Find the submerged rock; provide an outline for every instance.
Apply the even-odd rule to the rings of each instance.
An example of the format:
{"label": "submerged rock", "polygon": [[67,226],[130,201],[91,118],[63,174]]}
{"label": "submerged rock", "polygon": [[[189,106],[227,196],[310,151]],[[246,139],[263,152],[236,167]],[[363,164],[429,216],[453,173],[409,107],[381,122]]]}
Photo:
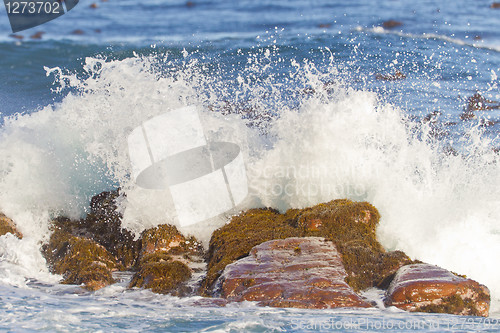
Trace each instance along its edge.
{"label": "submerged rock", "polygon": [[72,31],[71,34],[76,35],[83,35],[86,33],[82,30],[80,29],[76,29]]}
{"label": "submerged rock", "polygon": [[390,19],[392,20],[384,21],[382,24],[383,27],[387,29],[390,29],[401,26],[404,24],[402,22],[394,20]]}
{"label": "submerged rock", "polygon": [[479,93],[476,93],[468,98],[467,99],[466,112],[469,112],[481,110],[488,110],[499,109],[500,107],[500,103],[496,101],[490,100],[484,97]]}
{"label": "submerged rock", "polygon": [[47,260],[49,267],[53,273],[63,275],[64,279],[61,283],[68,284],[83,284],[86,289],[94,291],[113,283],[112,272],[116,267],[116,260],[104,247],[89,239],[74,236],[58,227],[51,235],[49,243],[43,246],[43,251],[44,255]]}
{"label": "submerged rock", "polygon": [[307,237],[305,238],[289,238],[282,240],[273,240],[265,242],[252,248],[249,256],[227,266],[221,278],[221,296],[231,301],[258,301],[260,305],[280,307],[313,308],[360,307],[370,307],[371,305],[358,296],[347,284],[344,280],[347,275],[342,264],[341,258],[333,243],[322,238],[316,237]]}
{"label": "submerged rock", "polygon": [[72,220],[63,217],[55,219],[52,223],[54,227],[65,231],[74,236],[90,239],[101,245],[117,259],[117,266],[120,270],[131,269],[134,265],[139,253],[139,241],[134,240],[134,235],[129,231],[121,227],[121,222],[122,216],[118,209],[116,201],[121,198],[119,190],[109,192],[103,192],[93,197],[90,204],[91,211],[85,219],[77,220]]}
{"label": "submerged rock", "polygon": [[12,34],[10,35],[9,36],[9,37],[20,40],[23,40],[24,38],[24,36],[22,35],[16,34]]}
{"label": "submerged rock", "polygon": [[[467,103],[464,108],[464,112],[460,115],[460,119],[465,121],[477,118],[477,115],[473,112],[478,111],[485,111],[492,110],[500,108],[500,102],[496,101],[490,100],[484,97],[479,93],[475,93],[475,94],[467,98]],[[482,125],[491,126],[495,124],[487,122]]]}
{"label": "submerged rock", "polygon": [[23,236],[21,232],[19,232],[15,226],[14,222],[12,220],[2,213],[0,213],[0,236],[7,234],[5,233],[10,233],[16,236],[22,240]]}
{"label": "submerged rock", "polygon": [[490,297],[489,290],[484,286],[473,280],[459,276],[437,266],[426,264],[415,264],[400,268],[390,285],[385,302],[387,306],[394,306],[409,311],[439,313],[445,313],[461,315],[488,316]]}
{"label": "submerged rock", "polygon": [[35,39],[37,40],[42,39],[42,36],[46,33],[42,31],[38,31],[40,32],[37,32],[30,36],[31,39]]}
{"label": "submerged rock", "polygon": [[128,287],[137,287],[150,288],[153,292],[165,294],[170,293],[176,295],[182,295],[194,292],[186,283],[192,278],[193,272],[199,269],[199,263],[203,263],[202,256],[203,250],[200,244],[194,237],[188,238],[185,237],[173,226],[166,224],[153,228],[149,229],[142,233],[141,238],[141,251],[137,266],[137,271]]}
{"label": "submerged rock", "polygon": [[399,70],[392,74],[376,74],[375,77],[377,80],[386,81],[396,81],[406,79],[406,75],[400,71]]}

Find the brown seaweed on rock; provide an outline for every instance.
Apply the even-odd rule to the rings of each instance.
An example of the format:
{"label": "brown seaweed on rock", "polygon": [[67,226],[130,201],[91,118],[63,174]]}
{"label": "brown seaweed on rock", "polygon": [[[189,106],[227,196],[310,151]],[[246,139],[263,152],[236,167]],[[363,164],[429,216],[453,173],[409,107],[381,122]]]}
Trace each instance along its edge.
{"label": "brown seaweed on rock", "polygon": [[51,225],[52,234],[48,243],[43,245],[42,252],[46,259],[52,272],[64,276],[63,284],[84,284],[87,289],[96,290],[113,283],[112,271],[118,269],[123,270],[132,268],[138,256],[139,244],[130,232],[121,228],[121,215],[117,210],[116,200],[120,195],[119,190],[111,192],[104,192],[93,197],[91,201],[91,210],[85,219],[73,220],[63,217],[59,217],[53,220]]}
{"label": "brown seaweed on rock", "polygon": [[[302,211],[296,222],[297,227],[303,229],[306,236],[320,236],[332,240],[337,247],[342,256],[343,263],[348,275],[346,281],[356,292],[375,286],[383,286],[386,282],[401,266],[413,263],[413,261],[401,251],[386,252],[376,238],[376,228],[379,222],[380,215],[376,208],[367,202],[355,202],[345,199],[320,204]],[[315,221],[316,228],[310,228],[310,221]]]}
{"label": "brown seaweed on rock", "polygon": [[2,213],[0,213],[0,236],[10,233],[21,239],[23,238],[23,236],[21,232],[19,232],[15,226],[14,222],[12,220]]}
{"label": "brown seaweed on rock", "polygon": [[230,223],[216,230],[212,235],[209,246],[208,255],[208,271],[202,286],[202,294],[207,295],[211,295],[211,291],[216,281],[227,265],[235,261],[248,255],[251,249],[255,246],[267,241],[277,239],[284,239],[290,237],[301,236],[299,230],[293,227],[288,223],[287,218],[294,215],[296,211],[292,210],[283,215],[272,209],[266,208],[264,209],[251,209],[238,216],[233,217]]}
{"label": "brown seaweed on rock", "polygon": [[49,243],[43,246],[43,253],[53,273],[63,275],[64,279],[61,283],[68,284],[84,284],[86,289],[91,290],[97,290],[108,285],[113,283],[112,272],[116,267],[116,259],[102,246],[92,240],[72,235],[62,228],[56,227],[50,238]]}
{"label": "brown seaweed on rock", "polygon": [[186,238],[179,232],[175,226],[164,224],[144,231],[141,235],[141,249],[139,259],[137,262],[136,272],[129,286],[130,288],[137,287],[150,288],[153,292],[165,294],[169,293],[179,296],[194,292],[185,283],[191,278],[194,268],[189,267],[194,263],[202,261],[203,253],[203,249],[201,245],[194,237]]}
{"label": "brown seaweed on rock", "polygon": [[116,201],[120,196],[120,191],[116,190],[111,192],[103,192],[93,197],[90,204],[91,211],[85,219],[77,220],[72,220],[62,217],[55,219],[52,223],[54,227],[59,228],[72,235],[90,239],[101,245],[114,256],[115,256],[118,262],[118,268],[121,270],[129,269],[133,267],[139,252],[139,241],[134,240],[134,235],[129,231],[121,227],[121,222],[122,216],[117,209]]}
{"label": "brown seaweed on rock", "polygon": [[210,295],[216,281],[227,265],[248,255],[252,248],[268,240],[310,236],[323,237],[330,240],[334,243],[341,254],[344,265],[348,275],[346,281],[354,290],[359,291],[370,287],[386,285],[388,280],[401,266],[414,263],[401,251],[386,252],[376,238],[376,229],[380,216],[375,207],[365,202],[356,202],[345,200],[336,200],[300,210],[292,209],[283,214],[271,209],[253,209],[234,217],[230,223],[215,231],[212,236],[208,253],[208,271],[203,286],[203,294]]}

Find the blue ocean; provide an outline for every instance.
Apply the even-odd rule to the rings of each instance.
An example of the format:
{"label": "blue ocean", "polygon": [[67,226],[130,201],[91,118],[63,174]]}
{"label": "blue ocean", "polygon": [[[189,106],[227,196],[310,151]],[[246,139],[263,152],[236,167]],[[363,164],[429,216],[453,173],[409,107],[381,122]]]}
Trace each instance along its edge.
{"label": "blue ocean", "polygon": [[[491,8],[491,0],[421,1],[394,0],[316,1],[132,0],[82,1],[65,15],[37,27],[12,34],[5,7],[0,8],[0,211],[14,220],[25,237],[21,240],[11,235],[0,236],[0,329],[11,332],[47,331],[52,332],[302,332],[306,331],[375,332],[496,332],[500,331],[500,92],[500,9]],[[387,250],[402,250],[411,257],[459,272],[489,287],[492,298],[490,318],[430,314],[412,314],[383,306],[380,290],[367,290],[365,296],[379,304],[378,308],[358,310],[349,309],[309,310],[259,307],[249,301],[221,307],[206,304],[197,296],[180,298],[127,287],[132,273],[116,273],[117,284],[90,293],[77,286],[59,284],[61,277],[50,273],[39,248],[50,237],[49,221],[56,216],[81,217],[88,213],[90,199],[100,192],[120,187],[128,196],[121,204],[124,227],[136,233],[168,221],[170,212],[154,194],[137,188],[132,178],[126,138],[141,123],[167,111],[196,104],[208,137],[238,144],[244,156],[250,194],[240,209],[255,207],[302,208],[339,198],[368,201],[382,213],[377,238]],[[228,213],[214,222],[181,229],[208,244],[212,231],[231,220]]]}

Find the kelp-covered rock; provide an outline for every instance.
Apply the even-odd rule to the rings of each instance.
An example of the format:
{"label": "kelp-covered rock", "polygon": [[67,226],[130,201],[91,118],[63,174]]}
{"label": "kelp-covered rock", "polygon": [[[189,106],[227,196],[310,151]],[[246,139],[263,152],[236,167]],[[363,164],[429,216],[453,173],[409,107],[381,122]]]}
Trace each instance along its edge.
{"label": "kelp-covered rock", "polygon": [[180,233],[176,227],[168,224],[164,224],[157,227],[146,230],[141,234],[140,241],[141,247],[140,254],[141,258],[146,255],[155,253],[159,251],[167,252],[167,253],[175,255],[183,255],[185,256],[200,255],[203,251],[201,244],[193,237],[186,238]]}
{"label": "kelp-covered rock", "polygon": [[52,223],[53,227],[64,231],[74,236],[90,239],[101,245],[115,257],[118,264],[117,268],[121,270],[130,269],[134,266],[139,253],[140,245],[139,241],[134,240],[134,235],[129,231],[121,227],[121,222],[122,216],[117,207],[116,200],[120,200],[120,195],[119,190],[111,192],[104,192],[93,197],[90,204],[90,213],[83,219],[77,221],[62,217],[55,219]]}
{"label": "kelp-covered rock", "polygon": [[341,254],[344,265],[348,275],[345,280],[354,290],[359,291],[376,286],[383,287],[391,277],[401,266],[413,263],[413,261],[401,251],[386,252],[377,240],[376,229],[380,219],[380,215],[376,208],[367,202],[354,202],[350,200],[344,199],[321,204],[302,210],[293,224],[304,231],[305,236],[320,236],[332,240]]}
{"label": "kelp-covered rock", "polygon": [[221,296],[231,301],[256,301],[265,306],[308,308],[365,307],[372,306],[360,297],[344,282],[346,275],[340,256],[332,242],[318,237],[306,237],[304,238],[292,238],[268,241],[252,248],[249,256],[227,265],[220,279],[221,289]]}
{"label": "kelp-covered rock", "polygon": [[137,287],[150,288],[153,292],[165,294],[170,293],[176,295],[182,295],[190,293],[194,291],[187,283],[192,277],[194,272],[201,272],[201,266],[204,267],[202,256],[203,250],[200,243],[193,237],[187,238],[180,233],[175,226],[165,224],[144,231],[141,236],[141,250],[139,259],[137,265],[137,271],[130,284],[130,287]]}
{"label": "kelp-covered rock", "polygon": [[401,251],[386,252],[376,238],[376,229],[381,215],[371,204],[364,202],[354,202],[350,200],[335,200],[330,202],[303,209],[292,209],[283,214],[271,209],[252,209],[234,217],[230,223],[215,231],[210,242],[208,257],[208,270],[204,285],[204,294],[210,294],[216,280],[227,265],[248,255],[252,248],[268,240],[311,236],[322,237],[333,241],[341,255],[347,274],[346,281],[356,292],[375,286],[386,286],[395,272],[402,266],[414,262]]}
{"label": "kelp-covered rock", "polygon": [[0,213],[0,236],[1,236],[7,233],[10,233],[18,237],[18,238],[22,238],[23,236],[17,229],[15,226],[14,222],[12,220],[2,213]]}
{"label": "kelp-covered rock", "polygon": [[206,277],[203,283],[203,288],[202,293],[206,295],[210,295],[215,282],[227,265],[235,261],[248,255],[251,249],[255,246],[270,240],[301,236],[299,230],[291,226],[287,220],[295,215],[296,211],[290,211],[286,214],[281,214],[277,211],[272,209],[251,209],[238,216],[233,217],[230,223],[220,228],[213,233],[210,241],[208,253],[208,269]]}
{"label": "kelp-covered rock", "polygon": [[192,275],[191,269],[187,265],[187,264],[178,260],[174,260],[164,252],[158,253],[145,256],[141,261],[139,270],[134,276],[130,284],[130,287],[141,287],[150,289],[154,292],[164,294],[171,293],[175,295],[181,295],[187,292],[183,287],[184,287],[183,283],[190,279]]}
{"label": "kelp-covered rock", "polygon": [[87,289],[96,290],[114,282],[111,272],[117,269],[123,270],[132,268],[138,256],[140,245],[129,231],[121,228],[121,215],[117,209],[116,200],[120,198],[119,190],[111,192],[104,192],[92,198],[90,206],[91,210],[84,220],[71,220],[64,217],[53,219],[51,227],[53,231],[49,243],[43,246],[43,253],[52,272],[64,276],[64,284],[84,284]]}
{"label": "kelp-covered rock", "polygon": [[122,215],[117,206],[117,201],[122,198],[119,190],[110,192],[104,192],[93,197],[90,204],[91,211],[83,221],[83,226],[87,232],[91,233],[92,239],[99,243],[115,256],[124,269],[128,269],[134,266],[139,250],[139,242],[134,240],[134,235],[129,231],[121,227]]}
{"label": "kelp-covered rock", "polygon": [[63,275],[64,279],[61,283],[68,284],[84,284],[85,288],[89,290],[97,290],[108,285],[113,283],[112,272],[116,266],[116,260],[104,247],[89,239],[75,236],[57,227],[52,234],[49,243],[43,247],[43,251],[52,272]]}
{"label": "kelp-covered rock", "polygon": [[445,313],[461,315],[488,316],[490,300],[490,294],[488,289],[484,286],[473,280],[459,276],[437,266],[426,264],[416,264],[403,267],[398,271],[387,292],[386,305],[393,306],[409,311],[439,313]]}

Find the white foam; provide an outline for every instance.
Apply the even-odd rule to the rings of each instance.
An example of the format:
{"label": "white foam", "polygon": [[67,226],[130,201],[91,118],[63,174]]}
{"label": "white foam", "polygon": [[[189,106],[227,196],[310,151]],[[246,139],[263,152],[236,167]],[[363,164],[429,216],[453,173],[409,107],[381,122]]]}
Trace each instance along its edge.
{"label": "white foam", "polygon": [[0,284],[9,285],[24,288],[26,288],[28,282],[33,280],[44,283],[57,283],[62,277],[50,274],[47,269],[45,260],[40,253],[39,248],[35,240],[26,238],[22,240],[9,233],[0,237]]}
{"label": "white foam", "polygon": [[500,46],[493,44],[486,43],[483,41],[478,42],[474,42],[463,39],[435,33],[428,33],[418,34],[386,29],[380,26],[369,28],[365,28],[358,26],[353,30],[360,32],[362,31],[375,33],[378,34],[389,34],[411,39],[430,39],[439,40],[462,46],[467,46],[476,48],[483,49],[491,50],[496,52],[500,52]]}

